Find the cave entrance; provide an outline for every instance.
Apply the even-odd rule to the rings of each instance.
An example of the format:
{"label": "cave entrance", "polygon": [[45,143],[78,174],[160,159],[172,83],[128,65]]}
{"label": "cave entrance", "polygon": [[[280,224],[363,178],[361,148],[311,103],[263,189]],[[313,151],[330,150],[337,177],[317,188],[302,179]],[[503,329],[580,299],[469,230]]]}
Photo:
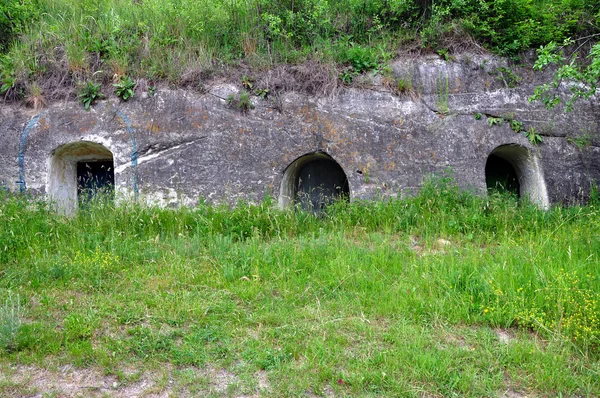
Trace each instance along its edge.
{"label": "cave entrance", "polygon": [[510,162],[497,155],[491,154],[488,158],[485,168],[486,181],[486,185],[489,193],[495,192],[504,193],[509,193],[518,198],[520,197],[520,183],[516,171]]}
{"label": "cave entrance", "polygon": [[114,166],[112,160],[82,161],[77,162],[77,196],[80,205],[89,201],[101,194],[112,198],[114,191]]}
{"label": "cave entrance", "polygon": [[494,149],[490,154],[487,159],[485,167],[485,179],[488,193],[494,192],[509,193],[513,195],[517,198],[526,198],[532,202],[543,208],[547,208],[549,204],[546,186],[543,175],[542,170],[537,157],[527,148],[523,146],[514,144],[502,145]]}
{"label": "cave entrance", "polygon": [[337,200],[349,200],[350,194],[347,176],[339,164],[328,155],[321,152],[305,155],[292,162],[285,171],[280,192],[280,206],[285,207],[296,205],[304,210],[317,214],[322,212],[327,206]]}
{"label": "cave entrance", "polygon": [[59,212],[66,214],[72,214],[83,204],[102,195],[110,200],[114,198],[114,189],[115,181],[113,153],[101,144],[85,141],[61,145],[53,151],[49,160],[47,191],[49,197]]}

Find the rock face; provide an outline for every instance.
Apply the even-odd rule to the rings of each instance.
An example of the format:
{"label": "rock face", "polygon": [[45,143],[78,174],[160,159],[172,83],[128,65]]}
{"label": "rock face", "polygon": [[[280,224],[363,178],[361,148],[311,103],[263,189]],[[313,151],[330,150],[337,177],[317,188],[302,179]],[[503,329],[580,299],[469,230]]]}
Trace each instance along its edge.
{"label": "rock face", "polygon": [[[125,103],[115,100],[102,101],[86,112],[78,102],[56,103],[36,114],[29,110],[5,105],[0,107],[0,185],[13,191],[28,191],[51,198],[65,213],[77,209],[78,185],[85,162],[112,162],[116,195],[168,206],[195,204],[201,198],[211,202],[260,201],[266,193],[278,198],[282,207],[294,203],[307,185],[316,187],[333,196],[345,191],[351,200],[413,194],[432,173],[451,171],[457,185],[481,194],[486,193],[486,163],[491,154],[513,168],[506,173],[517,176],[520,193],[544,207],[554,203],[570,203],[587,199],[592,182],[600,180],[600,106],[597,100],[580,103],[575,112],[547,111],[539,104],[527,103],[538,78],[526,70],[512,69],[501,59],[466,55],[448,63],[436,57],[402,60],[393,63],[393,78],[374,77],[372,82],[363,81],[364,89],[351,88],[320,98],[294,93],[282,93],[276,107],[272,101],[252,97],[254,108],[244,114],[225,99],[239,90],[233,85],[213,86],[208,94],[160,90],[152,97],[140,95]],[[521,122],[523,131],[534,126],[544,142],[533,146],[523,133],[511,130]],[[398,81],[404,92],[397,93]],[[339,176],[339,166],[347,179]]]}

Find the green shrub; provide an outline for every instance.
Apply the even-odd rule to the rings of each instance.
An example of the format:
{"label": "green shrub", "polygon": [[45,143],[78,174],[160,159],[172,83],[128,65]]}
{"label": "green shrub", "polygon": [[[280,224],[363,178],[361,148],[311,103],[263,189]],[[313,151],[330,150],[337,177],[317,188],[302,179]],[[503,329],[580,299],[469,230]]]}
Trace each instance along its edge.
{"label": "green shrub", "polygon": [[3,0],[0,4],[0,53],[7,50],[11,42],[20,34],[25,32],[27,26],[34,23],[40,14],[40,0]]}
{"label": "green shrub", "polygon": [[358,74],[378,68],[380,65],[380,60],[379,56],[374,49],[358,45],[354,45],[348,48],[342,58],[344,62],[350,64]]}

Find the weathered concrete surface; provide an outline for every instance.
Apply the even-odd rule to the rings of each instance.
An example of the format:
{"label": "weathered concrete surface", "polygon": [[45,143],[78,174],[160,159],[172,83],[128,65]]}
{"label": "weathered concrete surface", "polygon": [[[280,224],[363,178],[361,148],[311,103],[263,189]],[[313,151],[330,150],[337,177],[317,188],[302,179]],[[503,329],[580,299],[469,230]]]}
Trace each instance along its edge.
{"label": "weathered concrete surface", "polygon": [[[52,177],[53,157],[63,145],[84,141],[103,145],[113,153],[117,195],[137,196],[149,202],[164,205],[193,205],[201,198],[214,202],[259,201],[267,193],[279,196],[286,168],[302,155],[321,151],[327,153],[342,167],[348,178],[351,199],[366,199],[414,193],[432,173],[451,169],[458,185],[485,193],[485,164],[490,153],[502,145],[515,144],[526,148],[531,157],[532,175],[540,180],[545,193],[535,198],[541,205],[585,199],[592,181],[600,179],[600,104],[596,101],[581,102],[574,113],[564,113],[559,109],[547,112],[540,104],[527,103],[537,78],[526,70],[517,71],[523,79],[516,88],[508,88],[507,77],[497,70],[506,66],[505,61],[489,57],[465,56],[453,62],[446,62],[436,57],[400,60],[393,64],[395,78],[410,79],[413,92],[395,95],[377,77],[367,89],[348,89],[329,97],[316,98],[296,93],[283,93],[277,110],[270,101],[254,98],[255,108],[245,115],[227,103],[226,97],[239,89],[231,85],[215,86],[205,95],[190,92],[159,90],[153,98],[140,95],[125,104],[115,99],[99,102],[88,113],[77,103],[55,103],[36,116],[30,109],[0,106],[0,184],[16,192],[22,187],[35,194],[47,194]],[[508,117],[522,122],[525,128],[534,127],[543,135],[544,143],[533,147],[523,134],[514,133],[507,122],[490,127],[488,117]],[[585,145],[574,145],[578,137],[586,137]]]}

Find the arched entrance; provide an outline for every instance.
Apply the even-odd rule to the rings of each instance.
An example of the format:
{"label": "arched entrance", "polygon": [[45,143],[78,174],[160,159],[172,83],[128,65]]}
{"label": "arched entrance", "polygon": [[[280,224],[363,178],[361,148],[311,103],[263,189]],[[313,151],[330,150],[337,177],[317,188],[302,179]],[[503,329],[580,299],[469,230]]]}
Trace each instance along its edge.
{"label": "arched entrance", "polygon": [[533,154],[525,147],[518,145],[513,144],[509,145],[503,145],[496,148],[491,152],[487,159],[485,169],[485,179],[488,192],[508,192],[519,198],[525,197],[544,208],[549,207],[549,202],[546,187],[541,169],[537,157]]}
{"label": "arched entrance", "polygon": [[302,156],[294,161],[286,168],[281,185],[279,203],[282,208],[297,205],[303,209],[315,213],[320,213],[329,204],[336,200],[348,200],[350,195],[348,179],[340,165],[328,155],[322,152],[318,152]]}
{"label": "arched entrance", "polygon": [[488,192],[510,193],[516,197],[520,197],[520,183],[516,171],[510,162],[495,154],[490,154],[487,160],[485,168],[486,184]]}
{"label": "arched entrance", "polygon": [[47,190],[50,200],[54,202],[58,210],[66,214],[70,214],[77,210],[80,204],[87,202],[101,193],[112,199],[114,192],[114,164],[112,152],[102,145],[87,141],[82,141],[61,146],[54,150],[50,157]]}

